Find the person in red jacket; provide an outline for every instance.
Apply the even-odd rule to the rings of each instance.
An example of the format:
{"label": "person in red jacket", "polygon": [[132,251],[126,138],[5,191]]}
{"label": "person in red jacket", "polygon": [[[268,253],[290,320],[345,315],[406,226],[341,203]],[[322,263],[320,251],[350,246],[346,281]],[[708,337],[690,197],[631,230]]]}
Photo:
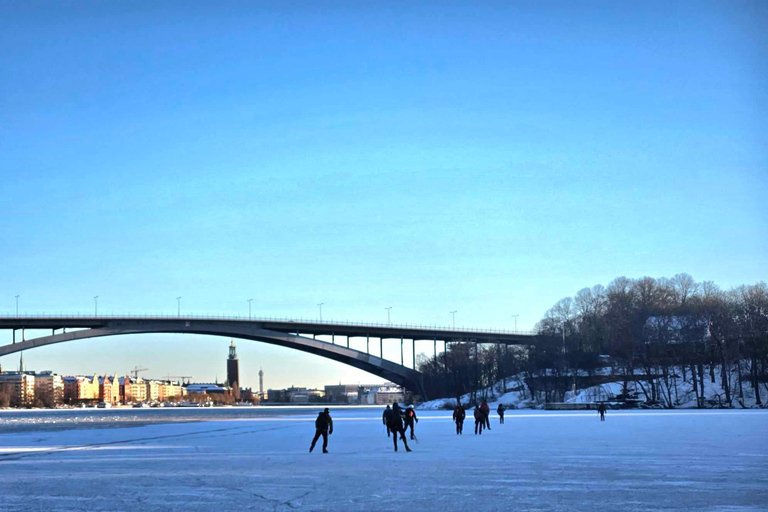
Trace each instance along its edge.
{"label": "person in red jacket", "polygon": [[405,413],[405,425],[404,429],[406,433],[410,426],[410,439],[415,441],[415,435],[414,430],[415,424],[419,421],[414,410],[413,405],[409,405]]}
{"label": "person in red jacket", "polygon": [[388,411],[387,420],[387,425],[392,434],[392,437],[394,445],[394,451],[398,451],[397,444],[398,435],[399,435],[404,445],[407,452],[413,451],[408,446],[404,431],[400,407],[398,403],[394,402],[391,409]]}
{"label": "person in red jacket", "polygon": [[484,417],[483,419],[484,419],[485,428],[489,430],[491,429],[489,417],[490,413],[490,409],[488,404],[486,400],[483,400],[480,407],[482,413]]}

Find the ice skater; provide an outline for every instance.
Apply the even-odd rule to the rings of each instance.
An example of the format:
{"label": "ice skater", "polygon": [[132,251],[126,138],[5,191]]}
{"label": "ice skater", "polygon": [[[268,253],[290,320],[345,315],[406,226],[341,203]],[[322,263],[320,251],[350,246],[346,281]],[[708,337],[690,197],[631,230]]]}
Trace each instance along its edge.
{"label": "ice skater", "polygon": [[483,429],[485,425],[485,418],[483,413],[479,404],[474,407],[475,431],[475,435],[481,435]]}
{"label": "ice skater", "polygon": [[606,407],[604,402],[600,402],[597,409],[600,417],[600,421],[605,421],[605,417]]}
{"label": "ice skater", "polygon": [[480,407],[483,415],[484,423],[485,428],[489,430],[491,429],[489,417],[490,415],[490,408],[486,400],[483,400]]}
{"label": "ice skater", "polygon": [[387,419],[387,425],[392,434],[394,446],[394,451],[398,451],[397,440],[399,434],[407,452],[413,451],[408,446],[403,426],[403,419],[401,415],[401,410],[398,403],[394,402],[389,412]]}
{"label": "ice skater", "polygon": [[416,440],[414,430],[415,424],[419,421],[414,410],[413,405],[409,405],[405,412],[405,424],[404,429],[406,433],[410,426],[410,440]]}
{"label": "ice skater", "polygon": [[457,435],[463,435],[463,425],[466,415],[464,407],[459,403],[458,403],[453,412],[453,419],[456,424],[456,431]]}
{"label": "ice skater", "polygon": [[391,431],[388,425],[387,419],[389,414],[390,414],[391,408],[388,404],[382,416],[382,421],[386,429],[387,436],[390,437],[391,433]]}
{"label": "ice skater", "polygon": [[309,451],[311,454],[318,440],[322,436],[323,438],[323,444],[322,448],[323,453],[328,453],[327,447],[328,443],[328,436],[333,433],[333,422],[328,408],[325,408],[324,411],[320,412],[315,422],[316,432],[311,444]]}
{"label": "ice skater", "polygon": [[500,402],[497,408],[497,412],[499,416],[499,420],[500,424],[504,424],[504,413],[505,409],[503,404],[501,403]]}

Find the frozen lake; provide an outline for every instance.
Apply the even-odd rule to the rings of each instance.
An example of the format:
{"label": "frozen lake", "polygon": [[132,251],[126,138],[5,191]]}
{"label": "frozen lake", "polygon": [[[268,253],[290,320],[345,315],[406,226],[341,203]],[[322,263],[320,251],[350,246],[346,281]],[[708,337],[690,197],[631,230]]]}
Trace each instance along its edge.
{"label": "frozen lake", "polygon": [[327,454],[307,453],[318,407],[282,409],[147,410],[34,412],[0,412],[0,511],[74,510],[97,511],[134,510],[146,511],[303,510],[480,510],[591,511],[678,510],[747,511],[768,510],[768,411],[610,411],[604,424],[592,412],[509,411],[505,426],[493,415],[492,430],[475,437],[469,417],[462,437],[456,436],[448,411],[421,411],[413,453],[394,452],[381,423],[381,408],[332,408],[335,426]]}

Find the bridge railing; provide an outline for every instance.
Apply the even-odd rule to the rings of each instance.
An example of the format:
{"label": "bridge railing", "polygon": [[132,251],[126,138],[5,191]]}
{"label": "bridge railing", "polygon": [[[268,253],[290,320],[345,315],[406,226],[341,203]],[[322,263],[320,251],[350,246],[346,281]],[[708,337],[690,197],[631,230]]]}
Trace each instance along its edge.
{"label": "bridge railing", "polygon": [[220,320],[250,322],[264,322],[307,323],[332,326],[368,327],[402,329],[414,329],[440,331],[462,332],[484,334],[529,335],[535,335],[536,331],[461,327],[453,327],[448,325],[402,324],[345,321],[282,317],[263,317],[235,315],[234,316],[218,315],[185,314],[181,315],[157,313],[150,314],[122,313],[95,314],[71,313],[49,313],[0,313],[0,319],[33,319],[37,318],[56,319],[108,319],[127,318],[168,320],[172,319],[189,320]]}

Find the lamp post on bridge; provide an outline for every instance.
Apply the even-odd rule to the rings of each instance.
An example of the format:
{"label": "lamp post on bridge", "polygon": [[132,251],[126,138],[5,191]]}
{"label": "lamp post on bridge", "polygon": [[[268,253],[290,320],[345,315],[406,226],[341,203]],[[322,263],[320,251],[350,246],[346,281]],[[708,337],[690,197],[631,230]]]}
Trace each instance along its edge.
{"label": "lamp post on bridge", "polygon": [[322,306],[325,304],[323,303],[318,303],[317,305],[319,308],[319,319],[321,323],[322,321]]}
{"label": "lamp post on bridge", "polygon": [[388,325],[392,325],[391,324],[390,310],[393,308],[391,307],[387,307],[385,308],[387,311]]}
{"label": "lamp post on bridge", "polygon": [[517,332],[517,317],[521,316],[518,314],[514,314],[516,315],[512,315],[512,319],[513,317],[515,324],[514,322],[515,328],[515,332]]}
{"label": "lamp post on bridge", "polygon": [[177,302],[177,316],[180,317],[180,301],[182,297],[180,296],[176,298]]}
{"label": "lamp post on bridge", "polygon": [[15,297],[16,305],[16,315],[18,318],[19,314],[19,299],[20,295],[16,295]]}
{"label": "lamp post on bridge", "polygon": [[94,316],[98,316],[98,295],[96,296],[94,296]]}
{"label": "lamp post on bridge", "polygon": [[455,315],[457,312],[457,310],[455,310],[450,312],[452,316],[453,330],[455,330]]}
{"label": "lamp post on bridge", "polygon": [[251,318],[251,304],[253,299],[247,299],[248,304],[249,316],[249,321]]}

